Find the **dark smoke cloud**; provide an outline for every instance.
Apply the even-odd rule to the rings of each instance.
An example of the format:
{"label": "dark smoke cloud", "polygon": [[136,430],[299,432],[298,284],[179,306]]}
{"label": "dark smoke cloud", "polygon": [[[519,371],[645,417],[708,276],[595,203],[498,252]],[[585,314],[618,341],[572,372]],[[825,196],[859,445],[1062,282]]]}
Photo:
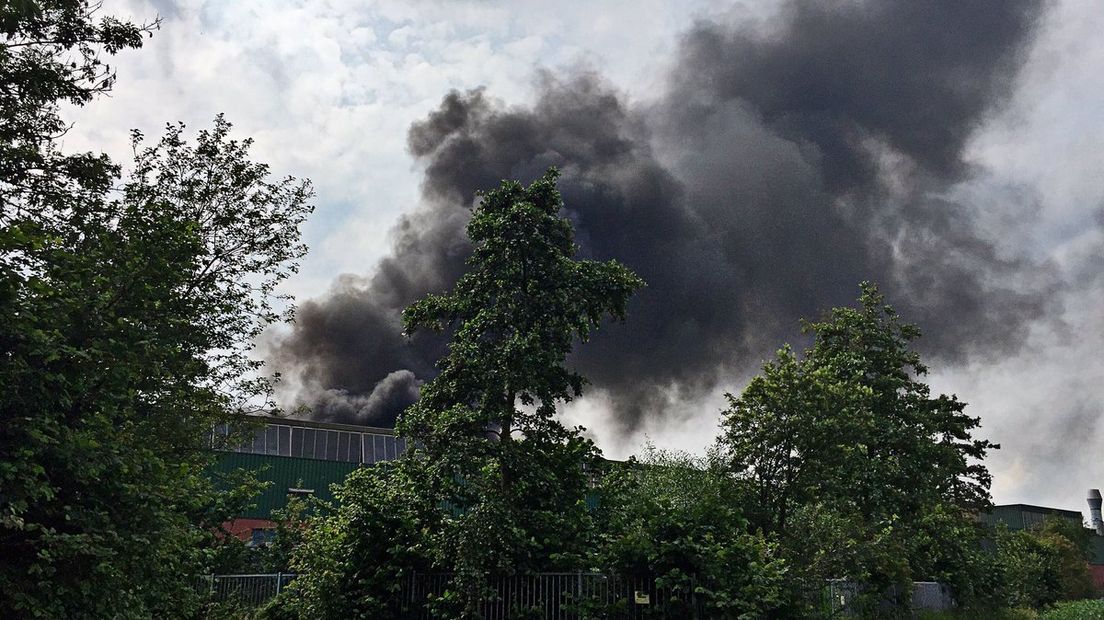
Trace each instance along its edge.
{"label": "dark smoke cloud", "polygon": [[476,190],[494,187],[502,178],[531,180],[553,164],[563,171],[561,187],[584,256],[624,261],[650,284],[631,303],[628,323],[606,326],[571,362],[611,397],[621,424],[630,429],[646,415],[661,415],[670,396],[712,390],[732,370],[754,364],[795,332],[796,320],[853,300],[860,280],[877,280],[906,315],[926,328],[928,353],[950,359],[1015,350],[1028,323],[1046,312],[1052,280],[1046,267],[1004,252],[977,227],[975,207],[952,199],[952,189],[976,173],[962,158],[971,134],[1007,95],[1038,15],[1038,2],[793,2],[765,28],[702,21],[685,35],[665,93],[647,106],[631,106],[594,72],[540,76],[539,96],[532,107],[508,107],[478,90],[447,94],[439,109],[409,131],[409,150],[425,167],[422,206],[395,226],[392,252],[369,278],[342,276],[329,296],[302,304],[294,331],[275,346],[272,362],[302,383],[300,398],[322,416],[386,425],[415,398],[417,382],[433,376],[432,362],[443,350],[439,337],[401,338],[398,313],[425,292],[445,290],[457,279],[469,250],[463,233]]}
{"label": "dark smoke cloud", "polygon": [[411,371],[403,369],[390,373],[376,383],[369,394],[365,395],[350,392],[344,389],[325,389],[311,391],[311,403],[315,417],[326,420],[339,421],[371,421],[377,412],[400,411],[416,399],[422,382]]}

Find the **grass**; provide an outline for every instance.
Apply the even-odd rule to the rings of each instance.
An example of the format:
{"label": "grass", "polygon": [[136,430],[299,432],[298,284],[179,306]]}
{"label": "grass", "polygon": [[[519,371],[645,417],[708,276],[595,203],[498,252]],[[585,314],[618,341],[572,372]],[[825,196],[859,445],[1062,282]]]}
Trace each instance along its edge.
{"label": "grass", "polygon": [[1026,609],[972,610],[959,610],[939,612],[921,612],[918,617],[921,620],[1104,620],[1104,600],[1082,600],[1059,603],[1042,611]]}
{"label": "grass", "polygon": [[1060,603],[1040,614],[1041,620],[1104,620],[1104,600],[1082,600]]}
{"label": "grass", "polygon": [[1039,613],[1031,609],[1006,609],[990,610],[958,610],[934,612],[927,611],[921,612],[917,617],[921,620],[1041,620]]}

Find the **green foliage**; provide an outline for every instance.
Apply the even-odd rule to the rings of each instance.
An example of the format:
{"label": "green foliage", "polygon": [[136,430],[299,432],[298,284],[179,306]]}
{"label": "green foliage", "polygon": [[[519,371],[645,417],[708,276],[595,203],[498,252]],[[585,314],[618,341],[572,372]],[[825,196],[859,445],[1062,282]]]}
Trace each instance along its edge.
{"label": "green foliage", "polygon": [[576,260],[571,223],[560,215],[563,204],[555,185],[558,172],[552,170],[526,188],[510,180],[482,196],[467,228],[474,249],[466,271],[450,294],[430,295],[409,307],[402,316],[408,334],[419,328],[454,330],[447,354],[438,364],[440,375],[422,387],[419,401],[400,416],[399,430],[414,440],[413,459],[424,467],[425,492],[448,507],[431,534],[434,566],[458,574],[458,589],[469,603],[477,598],[483,574],[553,569],[570,566],[586,552],[587,512],[585,500],[588,479],[585,470],[596,454],[593,444],[555,419],[556,404],[580,396],[585,379],[565,367],[564,360],[576,340],[585,341],[604,315],[623,319],[629,296],[644,283],[619,263]]}
{"label": "green foliage", "polygon": [[920,620],[1040,620],[1040,614],[1035,610],[1027,608],[1018,608],[1014,609],[1004,608],[991,608],[982,610],[974,609],[960,609],[935,612],[931,611],[920,611],[916,617]]}
{"label": "green foliage", "polygon": [[923,613],[918,617],[922,620],[1104,620],[1104,601],[1098,600],[1061,601],[1042,611],[1026,608],[1009,609],[1005,608],[989,610],[982,612],[966,610],[962,611],[931,613]]}
{"label": "green foliage", "polygon": [[257,480],[258,471],[237,470],[226,474],[208,474],[213,486],[203,503],[202,529],[209,538],[196,550],[200,555],[199,568],[205,574],[256,573],[256,551],[248,546],[246,542],[238,538],[226,528],[228,518],[242,514],[255,507],[255,499],[270,483]]}
{"label": "green foliage", "polygon": [[229,600],[209,603],[205,606],[199,616],[205,620],[275,620],[273,616],[266,615],[270,606],[266,604],[258,608],[239,599],[231,598]]}
{"label": "green foliage", "polygon": [[721,442],[733,468],[748,484],[754,524],[769,532],[786,532],[792,509],[816,501],[851,505],[864,517],[919,513],[921,508],[942,502],[968,510],[987,508],[990,475],[978,462],[994,444],[969,438],[979,421],[962,413],[965,405],[952,396],[931,397],[929,387],[918,380],[927,370],[909,344],[920,335],[915,326],[904,324],[873,285],[863,284],[859,308],[834,308],[825,322],[805,324],[814,337],[813,345],[800,359],[788,348],[781,349],[775,362],[767,363],[739,397],[728,395],[730,407],[725,413]]}
{"label": "green foliage", "polygon": [[924,513],[910,534],[908,545],[911,570],[916,574],[951,587],[958,605],[971,609],[993,609],[1002,605],[1000,571],[992,554],[984,548],[986,529],[972,518],[965,518],[956,508],[941,504]]}
{"label": "green foliage", "polygon": [[296,617],[318,619],[358,617],[377,618],[402,618],[398,600],[399,587],[413,570],[426,570],[430,564],[431,549],[427,548],[427,525],[433,521],[440,507],[428,501],[420,486],[411,476],[415,469],[411,461],[401,460],[355,470],[343,484],[335,487],[335,502],[331,513],[319,515],[307,522],[302,543],[293,553],[292,568],[301,575],[291,584],[285,597],[283,613]]}
{"label": "green foliage", "polygon": [[986,440],[973,439],[970,434],[981,424],[978,418],[964,414],[965,404],[954,396],[940,395],[932,398],[929,387],[920,380],[928,371],[910,344],[921,335],[916,325],[904,324],[872,283],[863,283],[858,308],[835,308],[824,322],[806,324],[805,329],[814,334],[814,343],[804,359],[814,374],[820,373],[826,384],[825,397],[845,411],[836,428],[858,442],[845,447],[837,443],[828,453],[843,457],[830,464],[845,469],[825,477],[829,482],[817,491],[835,494],[830,485],[844,483],[851,486],[841,495],[867,514],[907,513],[942,501],[971,512],[989,508],[991,475],[981,462],[989,450],[998,447]]}
{"label": "green foliage", "polygon": [[286,506],[272,511],[271,517],[275,524],[275,531],[273,539],[264,545],[260,552],[258,573],[284,573],[293,572],[292,561],[295,553],[304,542],[306,532],[315,507],[299,496],[288,496]]}
{"label": "green foliage", "polygon": [[116,168],[105,156],[89,154],[62,155],[53,148],[53,142],[65,132],[67,126],[58,114],[58,102],[80,106],[112,88],[116,75],[103,59],[124,49],[141,47],[144,36],[158,27],[158,23],[137,24],[110,16],[98,16],[98,3],[78,0],[16,0],[0,4],[0,27],[5,39],[0,45],[0,148],[0,203],[5,216],[30,213],[45,194],[84,190],[101,191]]}
{"label": "green foliage", "polygon": [[1083,600],[1058,603],[1040,614],[1041,620],[1104,620],[1104,601],[1098,600]]}
{"label": "green foliage", "polygon": [[1001,574],[1002,592],[1005,604],[1011,607],[1024,607],[1039,608],[1057,601],[1061,588],[1059,572],[1059,557],[1055,549],[1030,531],[1013,532],[1001,527],[994,530],[996,546],[996,561]]}
{"label": "green foliage", "polygon": [[1051,515],[1046,517],[1036,530],[1041,534],[1053,534],[1061,537],[1072,543],[1084,561],[1093,560],[1093,542],[1094,532],[1083,524],[1073,520],[1060,517],[1056,515]]}
{"label": "green foliage", "polygon": [[[731,478],[709,461],[649,447],[641,460],[613,466],[600,487],[597,515],[599,536],[598,565],[613,574],[654,578],[658,586],[702,598],[711,618],[761,618],[781,606],[785,567],[775,556],[775,549],[760,536],[747,533],[747,523],[739,511],[739,491]],[[663,613],[674,614],[679,610],[670,608]]]}
{"label": "green foliage", "polygon": [[[753,379],[739,397],[730,396],[719,443],[730,470],[743,482],[744,500],[752,526],[781,542],[795,565],[794,575],[806,580],[830,576],[862,581],[873,591],[913,579],[951,578],[965,587],[972,572],[968,550],[973,543],[972,513],[989,505],[990,475],[980,461],[995,444],[970,437],[979,424],[954,396],[931,396],[929,387],[919,380],[928,371],[910,345],[920,334],[915,326],[903,323],[874,285],[863,284],[858,308],[834,308],[823,321],[804,324],[814,343],[799,357],[786,347]],[[822,536],[810,537],[810,526],[823,529]]]}
{"label": "green foliage", "polygon": [[780,554],[790,568],[788,584],[788,612],[791,617],[816,617],[823,612],[821,596],[823,587],[827,580],[842,579],[859,585],[859,590],[849,604],[854,611],[870,615],[883,603],[887,589],[910,581],[906,543],[899,530],[897,520],[870,521],[856,511],[845,512],[826,504],[811,504],[795,511],[795,523],[801,523],[801,532],[784,540]]}
{"label": "green foliage", "polygon": [[1000,575],[999,590],[1002,603],[1009,606],[1025,606],[1039,608],[1059,601],[1088,598],[1093,595],[1091,575],[1081,549],[1056,531],[1066,529],[1064,525],[1049,520],[1040,529],[1012,532],[1003,526],[993,529],[993,537],[996,548],[995,566]]}
{"label": "green foliage", "polygon": [[1041,544],[1048,548],[1056,558],[1059,588],[1058,595],[1059,600],[1075,600],[1093,597],[1094,591],[1090,569],[1080,549],[1072,542],[1062,535],[1052,532],[1038,532],[1037,536]]}
{"label": "green foliage", "polygon": [[134,172],[119,184],[118,167],[104,155],[62,155],[53,144],[65,128],[57,113],[60,102],[81,105],[109,88],[114,78],[102,57],[139,44],[150,28],[96,15],[97,6],[84,1],[5,2],[0,17],[6,38],[0,46],[0,202],[0,558],[0,617],[174,617],[190,614],[200,604],[183,575],[193,575],[226,558],[230,541],[216,532],[220,523],[241,508],[242,492],[226,494],[202,473],[210,453],[205,431],[237,414],[271,405],[269,382],[257,374],[259,363],[247,355],[253,336],[283,315],[273,288],[292,271],[305,250],[298,242],[298,226],[308,212],[309,185],[292,180],[270,181],[267,167],[248,160],[249,143],[229,139],[230,126],[221,117],[190,146],[178,125],[151,147],[134,134]]}

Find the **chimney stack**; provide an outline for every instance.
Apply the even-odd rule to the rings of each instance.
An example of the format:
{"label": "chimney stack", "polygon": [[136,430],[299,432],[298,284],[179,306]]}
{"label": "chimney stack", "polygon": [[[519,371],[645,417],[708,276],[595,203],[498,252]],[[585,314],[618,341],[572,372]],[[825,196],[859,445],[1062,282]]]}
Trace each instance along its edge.
{"label": "chimney stack", "polygon": [[1088,493],[1087,499],[1090,511],[1090,522],[1092,529],[1094,529],[1098,535],[1104,535],[1104,518],[1102,518],[1102,503],[1104,503],[1101,493],[1099,489],[1090,489]]}

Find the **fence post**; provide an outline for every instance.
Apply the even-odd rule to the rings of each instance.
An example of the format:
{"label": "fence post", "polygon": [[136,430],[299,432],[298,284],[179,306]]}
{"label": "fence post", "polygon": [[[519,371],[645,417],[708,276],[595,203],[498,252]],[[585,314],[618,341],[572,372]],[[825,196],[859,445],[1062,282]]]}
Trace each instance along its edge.
{"label": "fence post", "polygon": [[277,571],[276,578],[276,593],[277,597],[280,594],[282,585],[282,573]]}
{"label": "fence post", "polygon": [[584,597],[583,576],[583,572],[577,572],[577,591],[573,601],[579,611],[579,615],[581,618],[582,612],[581,613]]}
{"label": "fence post", "polygon": [[692,617],[696,620],[700,618],[698,605],[696,587],[696,575],[691,575],[690,580],[690,602],[692,610]]}

